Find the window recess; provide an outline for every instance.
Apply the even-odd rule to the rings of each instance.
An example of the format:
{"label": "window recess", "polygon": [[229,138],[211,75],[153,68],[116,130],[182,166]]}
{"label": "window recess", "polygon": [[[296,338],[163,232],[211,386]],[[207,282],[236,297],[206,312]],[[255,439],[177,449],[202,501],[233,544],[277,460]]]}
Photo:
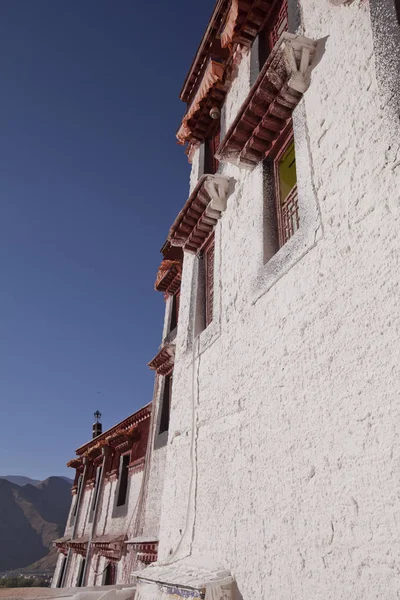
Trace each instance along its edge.
{"label": "window recess", "polygon": [[310,84],[310,73],[312,66],[312,61],[315,54],[316,42],[303,36],[283,32],[266,61],[239,112],[226,134],[218,150],[217,157],[221,162],[228,162],[252,170],[264,159],[274,155],[276,143],[281,137],[290,122],[294,110],[299,103]]}
{"label": "window recess", "polygon": [[120,464],[118,489],[117,506],[121,506],[125,505],[127,499],[128,481],[129,471],[130,453],[121,456]]}

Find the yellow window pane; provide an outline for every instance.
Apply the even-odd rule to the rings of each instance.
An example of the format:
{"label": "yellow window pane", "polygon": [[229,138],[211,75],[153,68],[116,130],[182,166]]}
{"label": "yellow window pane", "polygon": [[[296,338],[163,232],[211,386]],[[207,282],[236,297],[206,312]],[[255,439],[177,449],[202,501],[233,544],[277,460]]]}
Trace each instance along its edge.
{"label": "yellow window pane", "polygon": [[294,142],[292,142],[287,149],[279,161],[278,166],[280,200],[283,205],[285,200],[297,182],[296,170],[295,153]]}

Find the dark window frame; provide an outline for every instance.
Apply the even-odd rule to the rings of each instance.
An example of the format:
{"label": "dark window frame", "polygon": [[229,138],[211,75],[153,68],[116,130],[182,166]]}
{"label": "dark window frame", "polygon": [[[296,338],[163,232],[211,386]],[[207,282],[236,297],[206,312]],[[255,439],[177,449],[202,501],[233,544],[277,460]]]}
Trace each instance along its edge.
{"label": "dark window frame", "polygon": [[118,481],[119,479],[117,495],[116,507],[121,507],[126,505],[128,497],[129,475],[130,451],[120,455],[120,461],[119,474]]}
{"label": "dark window frame", "polygon": [[102,474],[102,465],[98,465],[96,468],[95,483],[94,491],[91,503],[90,512],[92,515],[95,509],[97,500],[99,495],[101,478]]}
{"label": "dark window frame", "polygon": [[86,562],[86,558],[82,557],[80,564],[77,578],[77,582],[76,587],[83,587],[83,580]]}
{"label": "dark window frame", "polygon": [[207,328],[213,320],[214,314],[214,286],[215,264],[215,236],[214,232],[207,241],[202,250],[204,261],[204,298],[205,320],[205,327]]}
{"label": "dark window frame", "polygon": [[[274,196],[277,221],[278,235],[278,244],[281,249],[300,227],[300,222],[297,187],[297,176],[295,184],[282,202],[280,184],[280,176],[279,169],[281,160],[292,144],[294,145],[294,136],[292,124],[290,122],[290,128],[287,127],[282,135],[277,142],[274,151],[273,162],[274,184]],[[294,148],[294,161],[295,159],[295,146]]]}
{"label": "dark window frame", "polygon": [[172,374],[164,376],[163,389],[161,398],[160,409],[160,415],[158,429],[158,435],[169,432],[170,412],[172,389]]}
{"label": "dark window frame", "polygon": [[62,586],[64,576],[66,568],[67,558],[67,557],[63,555],[62,562],[60,569],[58,578],[56,586],[56,588],[61,588]]}
{"label": "dark window frame", "polygon": [[218,126],[217,130],[212,136],[208,138],[204,141],[203,170],[203,174],[217,174],[219,167],[219,162],[215,155],[217,151],[220,144],[220,126]]}
{"label": "dark window frame", "polygon": [[109,561],[104,571],[104,575],[102,585],[106,586],[111,585],[115,585],[116,583],[117,568],[115,562],[111,561]]}

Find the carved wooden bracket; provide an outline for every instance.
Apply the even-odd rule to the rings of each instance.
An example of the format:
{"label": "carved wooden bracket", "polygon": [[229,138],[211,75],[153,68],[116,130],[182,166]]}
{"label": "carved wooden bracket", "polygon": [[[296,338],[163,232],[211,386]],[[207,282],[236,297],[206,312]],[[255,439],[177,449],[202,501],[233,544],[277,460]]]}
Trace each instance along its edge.
{"label": "carved wooden bracket", "polygon": [[236,118],[230,127],[221,143],[216,155],[221,162],[230,162],[239,166],[252,169],[272,151],[275,142],[284,130],[295,108],[310,85],[310,77],[316,46],[316,42],[303,36],[284,32],[279,39],[262,69],[248,96],[240,109]]}
{"label": "carved wooden bracket", "polygon": [[180,246],[186,251],[195,254],[202,248],[214,230],[215,226],[225,210],[230,190],[230,179],[222,175],[217,174],[213,175],[208,174],[201,177],[192,193],[171,227],[168,238],[173,246]]}

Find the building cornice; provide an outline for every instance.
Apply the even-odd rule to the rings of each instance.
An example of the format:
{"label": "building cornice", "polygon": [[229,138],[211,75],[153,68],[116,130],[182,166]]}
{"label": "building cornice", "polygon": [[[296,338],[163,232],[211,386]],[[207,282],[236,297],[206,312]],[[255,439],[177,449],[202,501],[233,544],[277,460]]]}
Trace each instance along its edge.
{"label": "building cornice", "polygon": [[217,158],[223,162],[229,162],[252,169],[262,160],[267,157],[273,148],[275,142],[283,131],[292,115],[294,109],[300,101],[302,96],[309,86],[312,60],[315,53],[316,42],[302,36],[284,32],[281,36],[266,62],[236,118],[227,132],[217,152]]}
{"label": "building cornice", "polygon": [[190,103],[176,135],[177,139],[180,144],[184,144],[191,141],[198,142],[202,142],[210,133],[215,124],[211,115],[211,109],[215,108],[220,109],[224,102],[227,90],[226,73],[226,65],[224,61],[211,57],[209,59],[202,75],[200,83],[196,93]]}
{"label": "building cornice", "polygon": [[222,141],[216,155],[221,162],[228,162],[251,169],[270,154],[276,141],[284,130],[295,109],[309,85],[313,58],[315,54],[316,42],[302,36],[284,32],[279,39],[261,71],[248,96],[239,111],[237,116]]}
{"label": "building cornice", "polygon": [[155,371],[159,375],[166,376],[170,374],[173,370],[175,358],[175,344],[170,343],[164,345],[154,358],[153,360],[148,363],[149,368]]}
{"label": "building cornice", "polygon": [[159,267],[155,284],[155,290],[170,295],[175,295],[180,290],[182,271],[182,265],[181,261],[175,260],[168,260],[164,259]]}
{"label": "building cornice", "polygon": [[88,442],[75,451],[79,455],[77,459],[84,455],[87,455],[91,448],[100,447],[108,445],[108,438],[112,437],[115,434],[119,433],[122,435],[130,431],[133,425],[136,425],[149,418],[150,418],[152,408],[151,403],[128,417],[99,436]]}
{"label": "building cornice", "polygon": [[195,188],[175,220],[169,232],[169,238],[172,245],[181,247],[186,251],[190,253],[197,253],[207,241],[214,230],[215,226],[225,210],[230,189],[230,178],[218,174],[216,175],[205,175],[200,178]]}

